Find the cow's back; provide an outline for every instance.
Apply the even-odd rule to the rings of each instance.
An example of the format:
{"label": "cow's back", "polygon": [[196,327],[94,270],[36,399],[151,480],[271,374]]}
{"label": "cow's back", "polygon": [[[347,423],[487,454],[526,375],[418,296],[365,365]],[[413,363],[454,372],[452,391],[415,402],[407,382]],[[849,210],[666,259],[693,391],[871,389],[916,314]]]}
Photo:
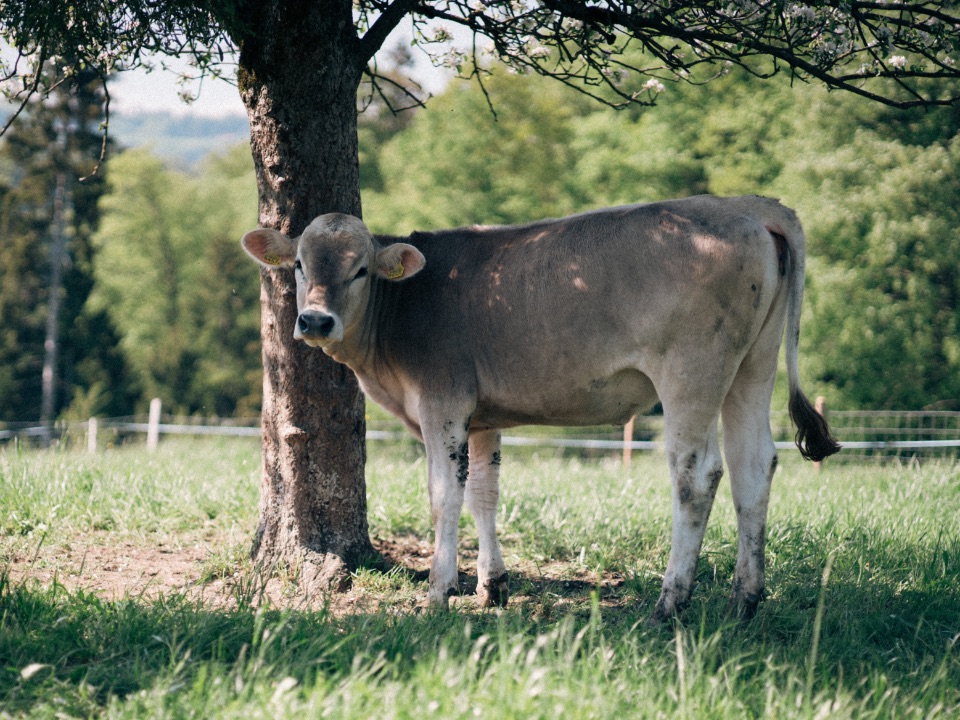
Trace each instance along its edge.
{"label": "cow's back", "polygon": [[750,211],[752,203],[772,203],[761,198],[700,198],[623,207],[516,227],[469,228],[408,238],[428,259],[420,274],[395,288],[386,322],[376,329],[382,358],[433,392],[461,390],[477,393],[479,414],[489,416],[489,424],[539,423],[582,424],[620,422],[656,399],[653,387],[679,354],[688,359],[694,351],[705,353],[704,363],[715,361],[718,354],[737,362],[757,332],[778,288],[776,251],[762,222]]}

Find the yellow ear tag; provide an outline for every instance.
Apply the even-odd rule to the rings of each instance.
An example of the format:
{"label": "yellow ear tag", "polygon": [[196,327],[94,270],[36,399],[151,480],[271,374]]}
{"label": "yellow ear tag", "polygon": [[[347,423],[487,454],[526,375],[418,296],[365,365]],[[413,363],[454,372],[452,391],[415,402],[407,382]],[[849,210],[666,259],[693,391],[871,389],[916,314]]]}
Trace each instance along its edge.
{"label": "yellow ear tag", "polygon": [[271,254],[264,254],[262,259],[266,263],[273,266],[277,266],[281,264],[281,259],[279,256]]}
{"label": "yellow ear tag", "polygon": [[398,279],[403,277],[405,271],[404,267],[402,263],[398,263],[395,267],[385,271],[385,275],[387,279],[394,280]]}

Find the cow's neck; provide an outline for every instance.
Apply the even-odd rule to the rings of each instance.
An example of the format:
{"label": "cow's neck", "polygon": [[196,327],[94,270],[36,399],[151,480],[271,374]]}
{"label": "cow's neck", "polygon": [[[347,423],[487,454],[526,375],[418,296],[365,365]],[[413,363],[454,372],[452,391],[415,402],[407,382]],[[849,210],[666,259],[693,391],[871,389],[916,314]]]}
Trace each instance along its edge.
{"label": "cow's neck", "polygon": [[412,432],[422,439],[417,408],[406,406],[417,394],[409,392],[408,385],[397,372],[385,346],[390,334],[382,331],[382,323],[396,321],[396,297],[399,292],[397,284],[376,279],[372,286],[364,324],[347,331],[342,342],[325,347],[324,351],[336,361],[346,365],[354,372],[364,393],[370,398],[403,421]]}
{"label": "cow's neck", "polygon": [[363,314],[364,321],[356,327],[346,329],[343,340],[324,348],[325,352],[336,361],[348,366],[362,381],[379,376],[385,372],[385,350],[382,346],[386,335],[382,330],[383,324],[388,323],[395,319],[395,298],[397,287],[396,283],[375,278],[372,279],[367,308]]}

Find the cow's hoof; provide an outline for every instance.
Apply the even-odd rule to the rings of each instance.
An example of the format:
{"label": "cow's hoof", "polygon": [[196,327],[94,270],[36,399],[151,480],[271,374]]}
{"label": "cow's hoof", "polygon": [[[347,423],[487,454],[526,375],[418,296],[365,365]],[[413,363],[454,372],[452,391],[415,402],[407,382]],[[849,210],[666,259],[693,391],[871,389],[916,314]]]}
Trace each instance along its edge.
{"label": "cow's hoof", "polygon": [[[657,627],[669,620],[676,618],[689,604],[689,593],[680,593],[670,592],[665,590],[661,595],[657,602],[651,615],[647,622],[648,627]],[[682,601],[675,601],[678,596],[682,597],[686,596]]]}
{"label": "cow's hoof", "polygon": [[449,610],[449,601],[451,597],[460,595],[458,589],[454,588],[450,588],[444,591],[436,592],[431,588],[428,592],[426,603],[427,608],[439,610]]}
{"label": "cow's hoof", "polygon": [[498,577],[485,581],[483,585],[478,588],[478,593],[479,603],[481,607],[506,607],[509,597],[508,573],[504,573]]}
{"label": "cow's hoof", "polygon": [[647,620],[646,625],[651,628],[656,628],[661,626],[669,619],[674,616],[670,613],[666,613],[657,606]]}
{"label": "cow's hoof", "polygon": [[674,617],[675,613],[668,603],[665,602],[662,596],[656,604],[653,611],[647,620],[647,626],[653,628],[661,626],[668,620]]}
{"label": "cow's hoof", "polygon": [[756,614],[760,603],[763,598],[763,592],[740,595],[735,595],[730,598],[727,609],[728,615],[744,622],[751,620]]}

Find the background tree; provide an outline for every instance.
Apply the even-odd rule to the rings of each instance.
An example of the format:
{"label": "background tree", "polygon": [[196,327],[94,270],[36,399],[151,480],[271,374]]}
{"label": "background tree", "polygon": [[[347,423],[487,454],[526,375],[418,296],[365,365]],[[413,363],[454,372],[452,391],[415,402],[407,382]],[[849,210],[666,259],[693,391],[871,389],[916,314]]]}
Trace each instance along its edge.
{"label": "background tree", "polygon": [[255,222],[256,190],[249,153],[243,146],[209,158],[197,177],[166,168],[161,161],[145,150],[127,151],[111,159],[108,189],[101,202],[104,219],[94,240],[98,249],[97,284],[90,306],[109,315],[123,334],[122,346],[142,390],[138,405],[144,410],[152,397],[159,397],[172,413],[228,416],[255,413],[260,404],[259,316],[256,268],[250,264],[236,239]]}
{"label": "background tree", "polygon": [[241,145],[223,154],[208,158],[201,171],[192,205],[197,215],[195,232],[199,260],[203,266],[201,282],[193,288],[192,308],[197,329],[194,342],[199,359],[198,372],[190,386],[198,411],[223,416],[239,415],[254,416],[260,412],[262,397],[262,364],[260,356],[260,315],[258,274],[236,239],[256,224],[257,190],[249,148]]}
{"label": "background tree", "polygon": [[[651,86],[643,78],[677,79],[698,66],[734,63],[766,78],[782,70],[901,107],[957,102],[949,87],[933,81],[957,77],[960,18],[955,3],[911,2],[782,3],[778,0],[701,2],[667,1],[594,3],[565,0],[534,2],[455,0],[204,0],[170,4],[141,0],[91,0],[66,6],[53,0],[10,0],[3,5],[0,32],[19,52],[22,65],[6,63],[3,74],[17,78],[25,95],[47,90],[33,63],[80,49],[82,61],[105,77],[120,65],[137,66],[148,52],[192,56],[202,69],[211,69],[225,50],[239,49],[238,86],[248,112],[260,201],[259,223],[296,235],[320,212],[337,211],[360,215],[356,97],[361,78],[390,32],[409,16],[420,39],[444,40],[449,35],[441,28],[426,29],[426,22],[441,20],[462,25],[479,37],[470,54],[449,54],[451,62],[482,79],[480,51],[488,37],[491,54],[520,69],[549,75],[604,100],[606,91],[623,102],[649,102]],[[346,582],[346,570],[372,552],[365,521],[363,401],[350,373],[289,337],[296,313],[291,272],[263,271],[262,335],[264,359],[263,447],[264,475],[254,557],[266,564],[282,562],[301,569],[301,581],[309,588]],[[876,80],[894,79],[893,91]]]}
{"label": "background tree", "polygon": [[[806,354],[805,371],[829,387],[836,407],[885,409],[960,408],[960,270],[956,261],[960,248],[960,220],[956,200],[960,187],[960,115],[955,110],[891,115],[867,104],[846,99],[827,117],[822,99],[808,95],[809,103],[797,102],[795,121],[808,129],[803,143],[798,135],[778,148],[783,170],[770,189],[788,197],[805,219],[810,251],[814,256],[805,311],[817,319],[807,324],[806,341],[817,350]],[[857,117],[857,124],[842,120]]]}
{"label": "background tree", "polygon": [[[410,130],[400,132],[380,150],[378,158],[382,192],[365,192],[368,223],[383,233],[408,233],[423,227],[452,227],[476,223],[514,223],[545,216],[559,216],[583,207],[588,202],[576,173],[570,172],[576,161],[576,138],[572,120],[579,112],[588,112],[591,103],[582,96],[541,78],[528,78],[495,71],[485,81],[485,92],[466,82],[455,83],[431,102],[430,111],[420,113],[411,121]],[[496,117],[489,112],[491,102],[496,109]]]}
{"label": "background tree", "polygon": [[394,137],[408,128],[422,104],[420,99],[424,93],[417,84],[412,86],[408,76],[413,69],[414,62],[408,46],[397,44],[388,53],[387,63],[382,63],[362,79],[358,95],[358,146],[361,192],[382,192],[383,180],[380,165],[380,149]]}
{"label": "background tree", "polygon": [[[0,181],[0,278],[0,326],[0,420],[36,421],[41,415],[43,390],[41,378],[47,340],[55,343],[54,363],[50,368],[51,395],[50,420],[74,403],[90,414],[122,412],[128,399],[128,371],[117,348],[119,338],[105,317],[84,307],[93,284],[91,236],[99,223],[98,199],[103,189],[103,177],[77,182],[94,169],[101,147],[102,88],[96,73],[83,72],[67,77],[56,77],[57,86],[45,101],[35,98],[24,110],[17,125],[4,138],[0,151],[5,166]],[[61,255],[55,284],[50,280],[53,273],[51,253],[56,197],[59,191],[63,218]],[[57,294],[59,307],[50,338],[46,327],[53,293]],[[42,72],[56,73],[49,63]]]}
{"label": "background tree", "polygon": [[541,76],[528,77],[496,67],[487,74],[482,90],[477,84],[457,83],[431,102],[430,112],[418,113],[409,126],[377,149],[380,180],[378,192],[364,192],[367,223],[383,233],[409,232],[416,228],[453,226],[477,223],[512,223],[604,206],[656,200],[705,192],[728,194],[756,192],[774,182],[784,164],[775,147],[798,128],[788,119],[794,110],[793,92],[784,81],[760,82],[745,72],[729,72],[704,87],[686,84],[661,87],[666,99],[654,110],[633,108],[614,113],[572,90]]}

